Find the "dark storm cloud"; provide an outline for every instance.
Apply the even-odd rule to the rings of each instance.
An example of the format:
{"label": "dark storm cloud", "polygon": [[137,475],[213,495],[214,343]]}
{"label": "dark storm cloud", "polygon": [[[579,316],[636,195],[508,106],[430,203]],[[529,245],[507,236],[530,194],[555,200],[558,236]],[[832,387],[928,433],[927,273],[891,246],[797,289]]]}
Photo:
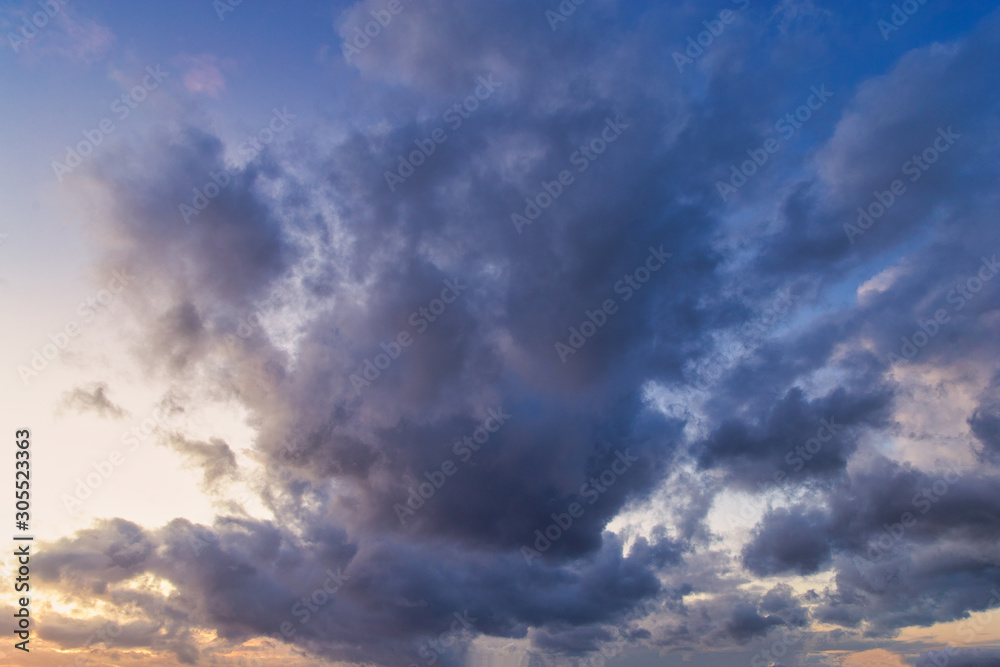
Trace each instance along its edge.
{"label": "dark storm cloud", "polygon": [[813,574],[830,559],[830,543],[826,535],[816,527],[821,526],[825,518],[820,511],[796,512],[780,509],[767,516],[755,532],[753,539],[743,550],[743,563],[755,574],[766,576],[794,570],[800,574]]}
{"label": "dark storm cloud", "polygon": [[997,460],[1000,455],[1000,375],[996,375],[987,390],[982,397],[977,407],[968,420],[969,425],[973,433],[982,445],[980,455],[986,460]]}
{"label": "dark storm cloud", "polygon": [[141,344],[141,357],[150,362],[162,362],[174,370],[182,370],[202,359],[226,335],[235,335],[239,319],[248,316],[254,304],[269,296],[276,280],[290,269],[299,251],[292,238],[308,223],[300,221],[291,207],[279,214],[259,191],[265,181],[277,174],[266,153],[240,170],[234,169],[230,183],[188,224],[179,213],[180,204],[190,204],[194,191],[203,189],[211,174],[225,173],[221,142],[215,137],[191,128],[172,136],[162,130],[147,138],[143,154],[121,148],[113,157],[95,164],[93,175],[98,189],[114,196],[113,215],[100,223],[99,234],[110,235],[108,260],[137,276],[146,286],[127,295],[130,305],[146,315],[150,324],[146,341]]}
{"label": "dark storm cloud", "polygon": [[725,630],[739,643],[743,643],[754,637],[765,635],[769,628],[782,623],[780,619],[771,616],[765,617],[759,614],[755,607],[747,603],[738,603],[732,611],[730,619],[724,625]]}
{"label": "dark storm cloud", "polygon": [[991,554],[996,535],[1000,530],[1000,507],[994,475],[945,471],[932,474],[879,459],[824,498],[825,510],[802,506],[774,511],[765,516],[743,554],[745,566],[760,575],[796,571],[804,574],[832,568],[836,571],[836,589],[828,592],[816,615],[821,620],[852,627],[865,620],[871,632],[884,633],[909,625],[929,625],[965,617],[967,611],[987,608],[982,592],[1000,583],[1000,573]]}
{"label": "dark storm cloud", "polygon": [[[507,212],[518,200],[495,210],[497,230],[460,241],[469,222],[450,213],[451,202],[413,199],[414,210],[382,215],[364,208],[330,223],[368,263],[356,265],[325,264],[323,297],[339,305],[307,325],[294,372],[281,368],[258,384],[249,383],[259,360],[279,357],[264,343],[252,339],[230,351],[225,342],[241,309],[249,309],[281,275],[284,255],[269,250],[262,264],[242,262],[257,251],[243,244],[200,260],[198,254],[176,265],[170,255],[144,262],[138,249],[169,245],[185,249],[203,235],[227,237],[232,206],[255,201],[238,177],[228,201],[219,198],[188,227],[176,218],[172,239],[160,238],[159,223],[133,231],[124,254],[133,272],[173,297],[151,317],[150,335],[159,339],[149,361],[165,357],[170,367],[184,372],[201,365],[253,406],[261,425],[263,446],[280,468],[286,442],[301,478],[267,491],[279,513],[306,526],[327,524],[336,516],[350,528],[362,555],[351,573],[360,587],[356,603],[339,603],[356,632],[351,642],[337,642],[324,623],[293,638],[325,654],[364,659],[352,646],[379,641],[405,641],[412,653],[417,637],[439,635],[455,611],[470,610],[477,633],[524,637],[529,627],[545,628],[554,643],[573,645],[588,625],[597,641],[606,631],[600,627],[659,590],[653,569],[678,561],[678,546],[644,548],[625,561],[603,526],[629,501],[641,499],[663,475],[680,426],[649,411],[630,377],[642,360],[630,358],[629,342],[650,334],[649,313],[672,313],[670,302],[690,299],[677,288],[685,281],[710,281],[712,263],[698,258],[698,247],[627,304],[580,359],[562,366],[552,346],[593,307],[613,295],[615,282],[645,262],[649,246],[661,247],[665,235],[651,216],[635,222],[628,239],[600,229],[605,220],[586,219],[602,242],[566,237],[565,244],[528,242],[521,251]],[[451,444],[474,431],[490,408],[505,411],[511,418],[404,529],[393,508],[446,459],[456,459]],[[581,497],[581,488],[617,463],[619,453],[633,461],[537,563],[528,564],[519,549]],[[205,140],[169,149],[199,163],[161,169],[154,194],[183,191],[180,182],[218,166],[212,142]],[[417,339],[387,372],[359,395],[349,378],[404,329]],[[221,629],[226,636],[275,631],[249,612],[255,606],[234,604],[235,587],[255,585],[250,574],[236,586],[203,585],[233,610]],[[446,280],[469,287],[422,335],[408,316],[440,294]],[[229,448],[182,447],[207,460],[207,482],[233,467]],[[153,187],[126,182],[122,208],[155,208],[136,194]],[[590,175],[608,173],[634,149],[623,143],[619,156],[594,165]],[[266,205],[246,221],[253,233],[270,234]],[[436,261],[415,250],[423,237],[442,239]],[[574,145],[567,142],[551,164],[565,168]],[[320,499],[324,512],[306,510],[294,498]],[[367,284],[363,305],[349,295],[357,281]],[[610,108],[593,114],[593,127],[599,131]],[[336,495],[321,483],[330,477],[342,480]],[[371,173],[379,185],[381,160],[371,162]],[[629,207],[630,188],[613,197]],[[313,559],[318,545],[308,544],[303,558]],[[356,161],[352,173],[364,173],[365,161]],[[384,609],[359,618],[361,608]],[[559,563],[586,556],[582,565]],[[565,209],[578,208],[566,193]],[[246,274],[237,284],[224,276]],[[226,571],[209,568],[206,578]],[[485,562],[483,549],[496,550]]]}
{"label": "dark storm cloud", "polygon": [[864,425],[881,426],[885,424],[893,393],[887,388],[877,387],[864,394],[853,394],[843,387],[839,387],[826,396],[808,402],[800,388],[792,388],[786,395],[767,406],[768,413],[759,425],[736,419],[725,419],[700,447],[699,460],[704,467],[727,465],[745,482],[771,482],[774,472],[781,470],[793,477],[800,471],[802,477],[831,475],[841,472],[858,444],[850,435],[854,428]]}
{"label": "dark storm cloud", "polygon": [[703,650],[707,648],[739,646],[746,645],[753,640],[766,637],[775,630],[793,631],[801,628],[808,620],[808,613],[799,601],[794,600],[786,586],[777,586],[763,595],[744,592],[734,594],[731,590],[709,599],[682,603],[671,619],[654,629],[652,643],[670,650]]}
{"label": "dark storm cloud", "polygon": [[953,648],[936,651],[930,651],[922,653],[915,663],[915,667],[988,667],[1000,663],[1000,650],[994,649],[972,649]]}
{"label": "dark storm cloud", "polygon": [[[971,296],[961,289],[990,259],[1000,243],[989,193],[996,162],[984,166],[969,153],[990,129],[969,99],[995,109],[993,93],[983,96],[973,72],[982,49],[995,50],[998,31],[994,16],[960,47],[947,52],[928,49],[909,54],[891,73],[856,94],[831,140],[816,157],[823,184],[810,183],[788,197],[783,217],[787,227],[773,237],[785,246],[760,255],[769,268],[830,281],[841,280],[841,271],[859,259],[903,243],[904,226],[921,224],[922,242],[853,305],[818,317],[806,327],[785,336],[780,347],[766,345],[734,371],[708,405],[719,418],[734,412],[748,417],[725,418],[695,450],[703,464],[721,467],[734,479],[751,487],[770,483],[775,470],[790,475],[783,489],[793,492],[800,483],[818,496],[804,504],[767,513],[742,552],[743,564],[756,575],[808,573],[834,568],[837,584],[815,611],[818,619],[885,636],[906,625],[928,625],[964,617],[965,611],[984,608],[979,592],[997,582],[995,562],[988,554],[998,526],[995,472],[988,468],[955,481],[951,473],[918,471],[876,459],[848,475],[845,465],[858,443],[835,440],[821,448],[796,476],[780,456],[811,435],[795,432],[801,413],[788,409],[797,393],[783,388],[820,368],[837,369],[840,398],[868,407],[859,432],[900,432],[889,417],[901,388],[889,375],[891,363],[946,367],[974,360],[989,369],[996,362],[994,284],[984,279],[981,294]],[[923,149],[918,128],[952,123],[966,127],[973,140],[940,160],[852,247],[834,233],[856,217],[827,203],[849,201],[865,206],[873,189],[884,190],[910,155]],[[988,460],[995,402],[989,389],[968,420]],[[911,361],[890,361],[890,353],[902,357],[903,336],[912,341],[917,330],[931,340]],[[925,86],[938,79],[954,93],[947,98],[927,95]],[[940,228],[929,223],[930,210],[947,211]],[[947,321],[934,325],[934,313],[944,312]],[[907,512],[916,522],[898,529]],[[836,473],[821,484],[809,478]],[[795,434],[769,441],[772,432]],[[868,111],[879,105],[878,121]],[[938,497],[934,484],[948,491]]]}
{"label": "dark storm cloud", "polygon": [[787,625],[800,627],[806,625],[808,621],[808,613],[796,597],[791,587],[786,584],[779,584],[765,594],[760,603],[760,608],[763,613],[778,614]]}
{"label": "dark storm cloud", "polygon": [[[143,334],[133,345],[150,368],[246,407],[265,469],[260,491],[274,521],[221,518],[210,528],[177,520],[156,531],[116,519],[52,544],[38,559],[39,575],[65,588],[139,606],[152,619],[170,619],[177,655],[194,660],[187,630],[208,627],[232,643],[293,625],[290,642],[334,659],[402,665],[467,612],[472,634],[531,639],[553,653],[583,654],[607,642],[635,605],[656,600],[666,613],[648,642],[667,649],[742,646],[779,629],[805,625],[815,604],[819,620],[883,631],[960,617],[978,604],[971,592],[998,577],[985,548],[997,529],[996,479],[988,472],[962,477],[907,532],[885,563],[907,560],[912,576],[869,582],[852,565],[937,477],[880,459],[850,471],[860,443],[844,433],[890,435],[899,391],[885,356],[930,298],[976,267],[978,250],[996,239],[989,156],[977,160],[997,94],[977,92],[999,31],[994,18],[957,46],[913,51],[881,80],[843,88],[810,131],[821,143],[808,157],[815,180],[800,183],[800,165],[777,161],[771,173],[739,194],[778,218],[737,230],[713,185],[809,87],[786,57],[788,44],[749,23],[689,76],[678,76],[669,52],[686,37],[676,8],[626,9],[612,3],[587,3],[555,34],[536,4],[460,5],[437,1],[408,4],[384,36],[358,56],[360,106],[384,110],[384,129],[365,118],[330,147],[293,139],[242,168],[188,225],[177,210],[224,165],[222,141],[200,129],[165,131],[96,165],[92,180],[109,204],[96,227],[109,237],[108,261],[138,276],[134,300]],[[721,479],[751,490],[782,468],[817,499],[766,514],[741,557],[754,575],[807,574],[837,567],[837,589],[802,601],[782,586],[763,593],[738,590],[746,573],[713,546],[705,521]],[[643,395],[645,384],[688,388],[687,365],[715,351],[718,337],[751,321],[784,287],[813,312],[737,361],[706,399],[700,424],[663,416]],[[889,177],[917,139],[953,122],[963,140],[892,213],[916,222],[875,227],[850,246],[841,227],[853,207]],[[894,284],[859,301],[826,295],[860,259],[900,249],[940,195],[960,238],[931,236]],[[398,188],[389,190],[384,174],[440,123],[431,115],[462,96],[485,72],[495,73],[499,90]],[[605,528],[623,510],[640,505],[667,477],[683,481],[676,536],[661,529],[629,546]],[[954,317],[978,360],[996,351],[986,295]],[[176,439],[177,447],[203,463],[208,484],[235,472],[235,455],[226,442]],[[618,308],[565,364],[554,348],[609,298]],[[575,180],[520,234],[510,219],[566,169]],[[293,609],[340,567],[347,578],[334,597],[302,624]],[[576,501],[584,510],[532,561],[521,552]],[[610,124],[628,127],[580,172],[570,157]],[[455,443],[474,433],[492,409],[510,417],[465,461]],[[131,593],[122,584],[143,573],[160,575],[180,591],[174,598]],[[653,251],[672,254],[640,289],[616,289]],[[263,324],[244,337],[239,326],[260,309],[295,328],[292,336],[275,336]],[[918,363],[947,363],[962,356],[942,336]],[[397,510],[424,484],[435,489],[404,523]],[[783,64],[763,79],[748,72],[772,54]],[[343,17],[344,34],[374,6],[363,2]],[[974,432],[991,432],[983,407],[970,420]],[[669,477],[688,456],[701,466],[689,475]],[[921,103],[940,83],[948,102]],[[807,459],[795,452],[814,439],[822,446]],[[942,538],[956,550],[946,557],[932,548]]]}
{"label": "dark storm cloud", "polygon": [[[317,534],[304,543],[267,522],[220,518],[212,529],[177,520],[157,531],[148,531],[123,520],[107,521],[51,545],[38,558],[38,576],[76,594],[137,605],[155,622],[169,623],[174,635],[209,624],[226,640],[237,641],[261,634],[279,635],[285,621],[295,629],[294,640],[322,653],[354,660],[373,659],[399,665],[401,654],[413,660],[424,638],[446,632],[457,613],[470,620],[476,633],[523,637],[529,626],[551,624],[548,635],[563,643],[590,631],[597,642],[607,634],[597,623],[618,620],[638,602],[657,593],[659,585],[640,560],[622,558],[620,544],[608,534],[604,548],[587,563],[524,572],[520,554],[471,560],[466,554],[445,548],[436,550],[432,559],[426,551],[401,542],[379,541],[359,548],[349,543],[344,533],[327,530],[321,541]],[[140,573],[165,578],[179,590],[165,599],[121,586]],[[342,585],[317,613],[307,614],[300,600],[319,590],[332,571]],[[373,636],[379,636],[381,648],[358,648]],[[79,642],[82,636],[54,634],[67,643]],[[456,568],[464,586],[453,586]]]}

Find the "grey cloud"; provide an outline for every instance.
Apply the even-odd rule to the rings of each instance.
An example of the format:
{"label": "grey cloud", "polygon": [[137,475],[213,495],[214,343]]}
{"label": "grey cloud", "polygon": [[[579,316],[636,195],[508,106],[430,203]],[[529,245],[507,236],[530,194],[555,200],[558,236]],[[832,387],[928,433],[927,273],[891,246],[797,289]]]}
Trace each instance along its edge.
{"label": "grey cloud", "polygon": [[980,453],[981,457],[986,460],[997,460],[1000,455],[1000,375],[996,375],[980,400],[979,404],[969,418],[968,423],[973,433],[982,445]]}
{"label": "grey cloud", "polygon": [[987,667],[998,664],[1000,660],[1000,649],[975,649],[951,648],[934,651],[923,652],[915,663],[916,667]]}
{"label": "grey cloud", "polygon": [[831,544],[823,528],[826,518],[822,512],[817,511],[793,512],[780,509],[769,513],[757,528],[751,542],[744,548],[742,559],[745,566],[757,575],[765,576],[794,571],[800,574],[813,574],[827,564],[831,555]]}
{"label": "grey cloud", "polygon": [[215,438],[207,442],[196,442],[188,440],[180,436],[173,436],[170,442],[171,447],[203,469],[203,485],[209,489],[214,488],[220,480],[236,477],[238,469],[235,454],[225,441]]}
{"label": "grey cloud", "polygon": [[107,393],[109,388],[103,383],[96,383],[87,387],[78,387],[64,394],[61,404],[62,408],[71,408],[81,412],[92,411],[103,417],[107,417],[115,419],[121,419],[127,416],[128,412],[110,400]]}

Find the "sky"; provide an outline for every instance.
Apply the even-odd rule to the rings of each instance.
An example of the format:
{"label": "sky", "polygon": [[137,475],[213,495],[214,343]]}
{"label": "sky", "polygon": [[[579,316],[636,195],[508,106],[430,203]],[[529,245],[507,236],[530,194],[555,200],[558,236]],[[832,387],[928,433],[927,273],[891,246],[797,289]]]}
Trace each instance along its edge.
{"label": "sky", "polygon": [[[317,665],[485,667],[984,667],[1000,664],[1000,122],[1000,6],[993,2],[758,0],[696,2],[373,0],[335,2],[3,0],[0,16],[0,294],[4,315],[0,393],[11,484],[29,461],[29,516],[0,560],[0,612],[8,619],[28,608],[27,642],[6,628],[0,665],[119,667]],[[29,545],[29,591],[17,594],[18,555]]]}

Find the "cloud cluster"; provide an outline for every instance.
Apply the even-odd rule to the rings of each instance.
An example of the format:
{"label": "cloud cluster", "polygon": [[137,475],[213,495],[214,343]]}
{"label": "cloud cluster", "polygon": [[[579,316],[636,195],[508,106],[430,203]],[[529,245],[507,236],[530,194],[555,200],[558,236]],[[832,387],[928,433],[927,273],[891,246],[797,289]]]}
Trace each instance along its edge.
{"label": "cloud cluster", "polygon": [[[653,629],[632,629],[630,639],[671,650],[736,646],[817,620],[874,635],[961,618],[986,604],[977,593],[999,583],[997,469],[988,465],[935,488],[944,473],[885,456],[876,444],[895,438],[931,442],[901,424],[917,386],[907,370],[956,374],[983,393],[980,404],[963,418],[989,463],[999,446],[996,387],[974,369],[996,366],[996,299],[968,299],[920,356],[903,367],[888,357],[1000,243],[996,223],[997,87],[984,88],[1000,37],[1000,15],[993,14],[961,40],[907,52],[888,72],[838,88],[804,158],[789,148],[737,196],[743,206],[768,218],[765,225],[720,202],[713,184],[809,87],[786,56],[791,24],[819,20],[809,11],[782,16],[779,29],[751,11],[683,78],[669,59],[670,38],[685,36],[683,9],[590,0],[554,33],[538,6],[525,2],[473,5],[427,0],[394,17],[384,36],[352,59],[372,108],[413,108],[350,131],[333,146],[290,140],[237,169],[225,163],[223,143],[203,128],[172,126],[90,166],[88,191],[102,207],[94,222],[111,266],[124,267],[145,287],[127,293],[141,329],[129,342],[148,371],[244,406],[258,434],[253,446],[265,466],[260,495],[274,518],[219,517],[211,528],[178,520],[155,530],[115,518],[52,544],[38,560],[41,576],[69,590],[140,609],[159,630],[126,625],[127,641],[173,651],[183,663],[198,660],[192,631],[209,627],[227,642],[272,635],[319,654],[351,661],[405,664],[467,611],[476,634],[532,640],[542,651],[580,656],[614,639],[629,610],[646,601],[659,607]],[[940,126],[954,126],[963,139],[893,207],[889,218],[851,245],[842,226]],[[382,173],[439,121],[420,110],[444,108],[489,71],[503,84],[493,100],[394,191],[387,191]],[[691,390],[692,368],[763,309],[785,285],[809,311],[733,362],[708,394]],[[727,553],[707,524],[708,507],[723,486],[752,492],[782,469],[793,501],[767,510],[743,547]],[[649,247],[665,247],[673,258],[564,364],[552,350],[585,311],[615,295],[615,284],[642,262]],[[619,114],[630,127],[521,235],[508,215],[571,163],[573,153]],[[499,405],[511,419],[403,526],[393,508]],[[519,550],[626,449],[638,460],[532,565]],[[448,279],[469,286],[363,393],[355,391],[350,375],[410,326],[413,311],[433,300]],[[663,522],[627,537],[607,530],[615,517],[645,508],[667,480],[684,479],[687,525]],[[178,438],[173,445],[204,467],[206,487],[240,473],[229,443]],[[234,180],[189,226],[179,221],[176,207],[213,173],[228,168]],[[736,589],[754,577],[808,575],[831,571],[834,587],[802,596],[786,585]],[[292,609],[338,567],[348,577],[333,599],[301,624]],[[648,387],[669,388],[691,406],[684,419],[662,413]],[[175,590],[163,597],[126,584],[145,573],[169,581]],[[363,1],[337,23],[345,39],[376,4]],[[844,284],[892,264],[893,271],[858,296]],[[752,78],[754,52],[774,59],[773,77]],[[250,337],[237,332],[249,312],[263,323]],[[893,542],[877,560],[869,553],[887,529]],[[52,638],[69,645],[76,636],[53,629]]]}

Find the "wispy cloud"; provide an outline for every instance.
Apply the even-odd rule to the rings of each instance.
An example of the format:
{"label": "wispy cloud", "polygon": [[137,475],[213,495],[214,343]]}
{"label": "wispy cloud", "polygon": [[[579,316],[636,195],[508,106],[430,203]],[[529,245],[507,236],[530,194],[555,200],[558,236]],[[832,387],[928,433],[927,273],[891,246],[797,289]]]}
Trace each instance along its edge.
{"label": "wispy cloud", "polygon": [[212,54],[205,53],[197,55],[180,55],[175,59],[182,70],[182,78],[185,88],[192,93],[202,94],[217,97],[227,88],[223,70],[232,71],[235,67],[235,61],[222,59]]}

